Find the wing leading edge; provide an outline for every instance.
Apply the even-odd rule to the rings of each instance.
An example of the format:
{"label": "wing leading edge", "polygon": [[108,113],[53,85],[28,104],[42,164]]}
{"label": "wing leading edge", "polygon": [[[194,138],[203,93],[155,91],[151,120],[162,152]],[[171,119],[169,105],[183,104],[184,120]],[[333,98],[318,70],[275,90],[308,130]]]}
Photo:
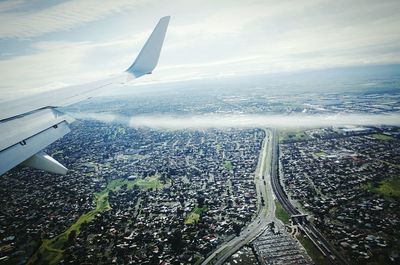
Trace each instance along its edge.
{"label": "wing leading edge", "polygon": [[160,19],[160,20],[134,62],[124,73],[105,80],[100,81],[78,86],[67,87],[53,91],[39,94],[29,97],[1,103],[0,108],[0,175],[20,164],[24,166],[28,166],[59,174],[64,174],[68,171],[65,167],[41,150],[46,147],[69,132],[70,130],[68,126],[74,119],[56,110],[55,108],[65,106],[90,98],[100,91],[113,88],[113,85],[125,82],[127,78],[127,73],[135,78],[151,73],[157,65],[164,40],[170,17],[168,16]]}

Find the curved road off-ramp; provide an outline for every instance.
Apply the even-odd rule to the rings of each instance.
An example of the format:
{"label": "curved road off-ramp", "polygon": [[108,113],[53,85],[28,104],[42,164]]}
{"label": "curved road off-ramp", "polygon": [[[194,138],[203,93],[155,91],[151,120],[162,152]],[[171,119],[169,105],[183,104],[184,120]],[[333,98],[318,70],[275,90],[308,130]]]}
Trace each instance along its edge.
{"label": "curved road off-ramp", "polygon": [[[258,209],[257,216],[246,228],[242,230],[241,234],[229,241],[224,243],[202,262],[202,265],[210,264],[215,265],[222,265],[225,261],[242,247],[260,235],[267,227],[270,222],[275,221],[275,208],[274,197],[270,179],[272,161],[273,157],[272,148],[272,140],[273,134],[269,131],[265,130],[265,137],[263,141],[255,174],[255,179],[258,201]],[[264,198],[264,207],[261,202],[261,198]]]}

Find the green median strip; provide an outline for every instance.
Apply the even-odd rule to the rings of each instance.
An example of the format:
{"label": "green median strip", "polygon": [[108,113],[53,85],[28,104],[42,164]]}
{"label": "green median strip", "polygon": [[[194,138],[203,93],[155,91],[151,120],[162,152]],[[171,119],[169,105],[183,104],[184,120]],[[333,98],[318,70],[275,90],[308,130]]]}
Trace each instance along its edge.
{"label": "green median strip", "polygon": [[316,265],[331,265],[330,261],[326,258],[312,242],[311,240],[306,237],[305,237],[301,235],[296,236],[296,237],[307,252],[313,261]]}
{"label": "green median strip", "polygon": [[275,216],[285,224],[288,224],[290,220],[290,216],[284,209],[279,201],[275,200]]}

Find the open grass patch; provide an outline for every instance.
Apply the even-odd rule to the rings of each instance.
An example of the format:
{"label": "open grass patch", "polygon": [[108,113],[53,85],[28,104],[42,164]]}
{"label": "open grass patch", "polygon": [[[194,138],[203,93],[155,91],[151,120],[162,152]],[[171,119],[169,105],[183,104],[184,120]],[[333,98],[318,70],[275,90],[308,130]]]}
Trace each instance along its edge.
{"label": "open grass patch", "polygon": [[396,177],[396,178],[387,179],[380,182],[376,185],[371,184],[373,183],[369,183],[364,187],[374,193],[382,195],[386,197],[395,198],[400,198],[400,177]]}
{"label": "open grass patch", "polygon": [[126,133],[126,129],[124,127],[120,127],[115,130],[114,131],[112,137],[112,139],[114,139],[125,134]]}
{"label": "open grass patch", "polygon": [[224,168],[229,171],[231,171],[233,168],[232,162],[230,161],[225,161],[224,164]]}
{"label": "open grass patch", "polygon": [[74,230],[77,236],[80,232],[80,228],[83,223],[92,221],[98,212],[102,211],[102,207],[96,205],[96,209],[93,210],[80,216],[77,221],[70,226],[66,231],[56,237],[52,239],[45,239],[42,244],[38,250],[31,258],[28,262],[28,264],[57,264],[61,260],[63,256],[65,243],[67,242],[70,235]]}
{"label": "open grass patch", "polygon": [[119,190],[122,186],[126,184],[127,186],[131,181],[126,180],[128,179],[124,179],[120,178],[122,179],[114,179],[108,182],[107,187],[101,192],[99,193],[108,193],[110,191],[115,191]]}
{"label": "open grass patch", "polygon": [[190,224],[194,224],[198,222],[200,218],[200,216],[203,212],[207,210],[207,208],[205,207],[198,207],[196,206],[185,218],[184,223],[190,225]]}
{"label": "open grass patch", "polygon": [[275,200],[275,216],[285,224],[288,224],[290,220],[290,216],[284,209],[279,201]]}
{"label": "open grass patch", "polygon": [[154,176],[150,176],[143,179],[137,179],[129,186],[133,186],[132,187],[135,185],[140,189],[154,189],[158,188],[158,189],[163,187],[163,185],[160,180],[160,176],[156,175]]}
{"label": "open grass patch", "polygon": [[381,140],[387,141],[388,140],[393,140],[393,137],[380,133],[375,133],[377,134],[372,134],[371,136],[376,139]]}
{"label": "open grass patch", "polygon": [[87,223],[93,220],[97,214],[110,209],[111,208],[108,200],[109,192],[111,191],[115,192],[121,189],[126,184],[127,189],[131,189],[136,185],[139,189],[162,188],[163,186],[159,179],[159,176],[151,176],[143,179],[137,179],[133,181],[130,181],[126,179],[115,179],[110,181],[105,189],[99,192],[94,194],[96,205],[94,209],[82,215],[64,232],[52,239],[44,239],[39,249],[32,255],[27,264],[51,264],[49,265],[57,264],[62,259],[64,251],[65,244],[68,240],[69,236],[73,231],[77,236],[80,232],[80,228],[83,223]]}
{"label": "open grass patch", "polygon": [[193,264],[196,265],[200,265],[202,262],[204,258],[200,255],[199,254],[195,254],[193,260],[194,261]]}
{"label": "open grass patch", "polygon": [[326,153],[322,151],[317,151],[319,152],[315,152],[314,155],[318,157],[321,157],[326,155]]}
{"label": "open grass patch", "polygon": [[215,147],[217,152],[220,152],[221,148],[221,145],[220,144],[216,144]]}
{"label": "open grass patch", "polygon": [[146,190],[147,189],[162,188],[164,185],[161,183],[159,175],[152,175],[154,176],[150,176],[143,178],[136,178],[135,180],[119,179],[115,179],[108,183],[106,190],[108,193],[111,189],[114,193],[120,189],[125,185],[128,190],[133,188],[135,187],[137,188]]}
{"label": "open grass patch", "polygon": [[200,215],[196,213],[192,212],[188,214],[185,219],[184,223],[190,225],[190,224],[194,224],[198,222],[200,217]]}
{"label": "open grass patch", "polygon": [[279,140],[280,142],[291,141],[298,141],[307,140],[311,138],[309,135],[307,135],[305,131],[299,130],[283,130],[279,132]]}

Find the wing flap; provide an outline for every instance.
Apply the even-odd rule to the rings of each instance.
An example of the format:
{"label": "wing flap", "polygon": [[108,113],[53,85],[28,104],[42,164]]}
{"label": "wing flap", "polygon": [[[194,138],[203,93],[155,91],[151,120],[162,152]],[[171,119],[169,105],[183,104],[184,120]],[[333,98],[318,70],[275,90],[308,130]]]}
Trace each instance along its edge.
{"label": "wing flap", "polygon": [[5,149],[30,137],[46,129],[56,125],[63,121],[70,123],[73,121],[73,118],[63,113],[57,111],[53,109],[47,108],[49,109],[44,109],[28,114],[19,116],[12,119],[7,120],[0,123],[0,135],[2,136],[0,140],[0,151]]}
{"label": "wing flap", "polygon": [[62,137],[66,134],[70,132],[70,130],[66,121],[62,121],[62,122],[44,130],[34,135],[19,143],[17,143],[1,151],[0,152],[0,175],[1,175],[34,155],[39,151],[45,148],[50,144]]}

